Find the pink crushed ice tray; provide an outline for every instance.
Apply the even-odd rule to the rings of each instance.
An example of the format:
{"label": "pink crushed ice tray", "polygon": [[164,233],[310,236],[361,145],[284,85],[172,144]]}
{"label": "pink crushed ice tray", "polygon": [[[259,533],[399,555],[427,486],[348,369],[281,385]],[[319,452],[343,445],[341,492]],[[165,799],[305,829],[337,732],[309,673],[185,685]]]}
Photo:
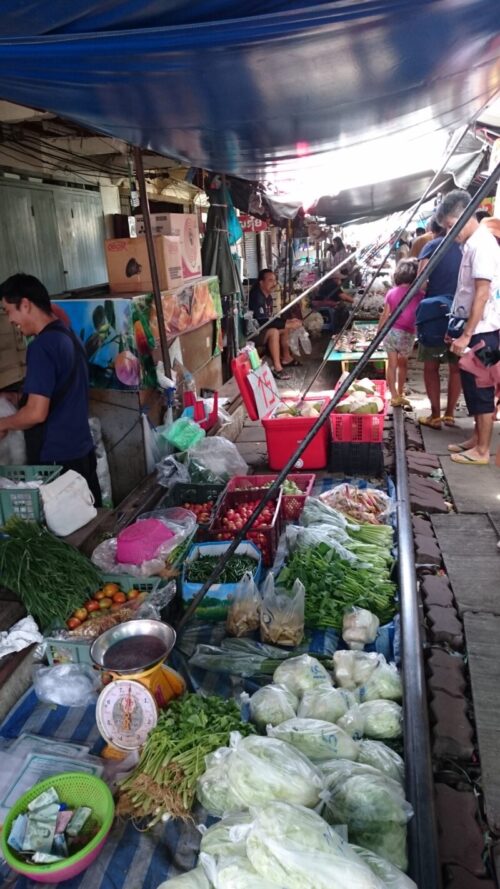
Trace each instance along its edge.
{"label": "pink crushed ice tray", "polygon": [[152,518],[137,521],[119,533],[117,539],[117,562],[138,565],[146,561],[153,559],[161,545],[173,537],[174,533],[162,522],[157,519]]}

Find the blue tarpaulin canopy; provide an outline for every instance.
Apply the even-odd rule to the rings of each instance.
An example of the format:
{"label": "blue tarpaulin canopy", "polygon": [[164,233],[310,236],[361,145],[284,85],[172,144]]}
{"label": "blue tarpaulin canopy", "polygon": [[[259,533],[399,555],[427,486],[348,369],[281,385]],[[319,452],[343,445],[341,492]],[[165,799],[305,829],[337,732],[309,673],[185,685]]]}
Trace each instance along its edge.
{"label": "blue tarpaulin canopy", "polygon": [[49,110],[85,126],[197,166],[261,179],[281,161],[306,153],[314,154],[381,134],[406,131],[409,136],[442,127],[453,128],[467,120],[492,95],[498,82],[499,0],[337,0],[311,3],[306,0],[246,0],[245,4],[227,0],[70,0],[3,0],[0,47],[0,96],[13,102]]}

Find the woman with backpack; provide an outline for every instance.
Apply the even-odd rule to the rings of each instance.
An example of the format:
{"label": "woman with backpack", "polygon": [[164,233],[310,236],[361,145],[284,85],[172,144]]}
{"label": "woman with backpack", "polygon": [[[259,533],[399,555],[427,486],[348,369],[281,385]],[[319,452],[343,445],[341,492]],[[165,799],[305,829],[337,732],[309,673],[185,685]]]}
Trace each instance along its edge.
{"label": "woman with backpack", "polygon": [[[383,346],[387,353],[388,359],[386,377],[391,396],[391,406],[411,407],[411,403],[404,396],[404,387],[407,379],[408,361],[414,346],[416,330],[415,317],[418,305],[424,296],[423,291],[418,291],[396,321],[393,327],[384,339]],[[403,300],[416,277],[418,264],[417,260],[412,258],[399,260],[394,273],[394,280],[395,286],[386,293],[384,309],[379,322],[379,328],[383,325]]]}
{"label": "woman with backpack", "polygon": [[[424,384],[431,407],[431,415],[419,418],[419,424],[440,430],[443,422],[445,426],[455,426],[454,413],[461,391],[461,379],[457,360],[450,352],[445,340],[451,306],[456,289],[462,256],[461,246],[455,242],[429,276],[425,296],[418,308],[416,318],[419,344],[418,357],[424,364]],[[419,256],[418,274],[424,270],[434,252],[444,239],[444,233],[425,244]],[[448,363],[447,402],[444,415],[441,414],[440,364]]]}

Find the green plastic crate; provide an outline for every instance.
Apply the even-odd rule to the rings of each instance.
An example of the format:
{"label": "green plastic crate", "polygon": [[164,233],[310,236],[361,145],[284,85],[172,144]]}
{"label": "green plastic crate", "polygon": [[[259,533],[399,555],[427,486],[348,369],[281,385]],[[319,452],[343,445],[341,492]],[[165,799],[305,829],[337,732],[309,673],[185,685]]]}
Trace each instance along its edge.
{"label": "green plastic crate", "polygon": [[[90,649],[94,639],[61,639],[48,636],[43,639],[46,644],[46,653],[48,661],[51,666],[60,663],[92,664],[90,656]],[[123,591],[127,592],[134,587],[143,592],[152,593],[159,585],[162,579],[158,577],[139,578],[128,575],[113,575],[102,575],[102,583],[118,583]]]}
{"label": "green plastic crate", "polygon": [[[43,510],[39,490],[19,487],[15,489],[6,489],[0,488],[0,523],[5,523],[12,515],[25,520],[43,521]],[[0,476],[15,482],[28,482],[42,480],[43,484],[50,482],[58,477],[62,470],[61,466],[53,465],[49,466],[37,465],[33,466],[17,465],[6,466],[0,465]]]}

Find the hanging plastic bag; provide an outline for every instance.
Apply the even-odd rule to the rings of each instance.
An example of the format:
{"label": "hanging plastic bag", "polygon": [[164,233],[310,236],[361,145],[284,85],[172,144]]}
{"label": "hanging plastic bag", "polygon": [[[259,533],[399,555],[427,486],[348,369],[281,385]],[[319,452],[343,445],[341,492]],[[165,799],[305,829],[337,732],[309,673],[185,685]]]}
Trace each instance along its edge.
{"label": "hanging plastic bag", "polygon": [[288,659],[277,667],[273,675],[273,681],[277,684],[283,685],[298,697],[301,698],[303,693],[318,686],[332,685],[331,677],[323,665],[315,658],[307,654]]}
{"label": "hanging plastic bag", "polygon": [[156,432],[144,410],[141,414],[142,430],[146,469],[146,473],[149,474],[153,472],[157,463],[161,457],[160,451],[158,447]]}
{"label": "hanging plastic bag", "polygon": [[113,507],[111,479],[107,455],[103,439],[101,423],[97,417],[89,417],[89,424],[95,447],[96,460],[97,464],[96,470],[102,497],[102,505],[105,507]]}
{"label": "hanging plastic bag", "polygon": [[251,573],[247,571],[239,582],[233,595],[231,596],[226,625],[227,632],[230,636],[237,637],[247,636],[259,628],[260,622],[261,596]]}
{"label": "hanging plastic bag", "polygon": [[172,423],[168,431],[166,438],[169,444],[181,451],[185,451],[192,447],[205,438],[206,433],[195,421],[188,417],[181,417]]}
{"label": "hanging plastic bag", "polygon": [[274,684],[270,684],[259,689],[249,698],[250,720],[261,730],[265,730],[268,725],[275,726],[295,716],[299,702],[297,697],[285,687]]}
{"label": "hanging plastic bag", "polygon": [[353,607],[344,613],[342,632],[342,637],[351,650],[361,650],[367,645],[375,641],[380,624],[378,617],[366,609]]}
{"label": "hanging plastic bag", "polygon": [[338,725],[354,738],[366,737],[380,740],[398,738],[402,736],[402,707],[395,701],[375,700],[352,707],[338,722]]}
{"label": "hanging plastic bag", "polygon": [[192,481],[212,483],[226,482],[235,475],[246,475],[248,471],[248,466],[240,454],[235,444],[223,437],[211,436],[200,441],[188,449],[188,467]]}
{"label": "hanging plastic bag", "polygon": [[299,343],[300,347],[305,355],[310,355],[312,352],[312,346],[310,336],[308,332],[304,327],[299,328]]}
{"label": "hanging plastic bag", "polygon": [[261,642],[292,647],[299,645],[303,638],[304,632],[304,621],[305,587],[299,579],[295,580],[291,593],[283,589],[275,588],[273,574],[269,573],[263,587],[260,620]]}
{"label": "hanging plastic bag", "polygon": [[[26,447],[24,435],[23,431],[13,431],[11,430],[0,439],[0,465],[26,464]],[[18,411],[6,396],[0,396],[0,418],[12,417]]]}
{"label": "hanging plastic bag", "polygon": [[187,467],[173,456],[165,456],[156,466],[157,472],[157,478],[158,484],[169,490],[177,483],[189,483],[191,479]]}

